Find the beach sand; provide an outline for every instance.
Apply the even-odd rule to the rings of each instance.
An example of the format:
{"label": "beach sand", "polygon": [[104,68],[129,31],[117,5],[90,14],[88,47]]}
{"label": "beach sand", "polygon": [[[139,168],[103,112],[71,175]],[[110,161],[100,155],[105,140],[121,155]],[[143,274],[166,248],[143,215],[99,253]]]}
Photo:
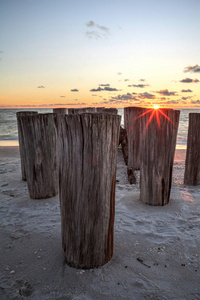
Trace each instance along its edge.
{"label": "beach sand", "polygon": [[[18,147],[0,147],[0,285],[0,299],[37,299],[82,300],[91,299],[152,299],[185,300],[200,299],[200,187],[188,187],[183,184],[185,154],[185,150],[176,150],[173,174],[173,182],[171,192],[170,203],[163,207],[153,207],[141,203],[139,199],[139,182],[135,185],[130,185],[126,178],[126,167],[123,160],[121,149],[119,147],[117,174],[114,246],[114,255],[110,262],[104,266],[96,269],[86,270],[72,268],[65,264],[61,244],[61,232],[59,204],[59,196],[42,200],[31,200],[28,194],[27,183],[21,180],[21,168]],[[137,180],[139,177],[139,172],[137,172]]]}

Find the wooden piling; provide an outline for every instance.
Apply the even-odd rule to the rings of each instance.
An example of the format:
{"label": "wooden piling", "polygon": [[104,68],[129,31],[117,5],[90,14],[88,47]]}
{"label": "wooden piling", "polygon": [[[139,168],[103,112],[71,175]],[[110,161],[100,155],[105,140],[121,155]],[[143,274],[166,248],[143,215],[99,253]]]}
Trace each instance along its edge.
{"label": "wooden piling", "polygon": [[25,156],[26,158],[25,144],[24,137],[21,124],[21,121],[19,117],[21,116],[34,115],[38,113],[37,111],[21,111],[16,113],[18,129],[19,148],[20,152],[21,168],[22,176],[22,180],[26,181],[26,165],[25,160],[26,162]]}
{"label": "wooden piling", "polygon": [[86,107],[84,108],[69,108],[68,110],[68,114],[74,114],[89,113],[94,113],[96,111],[95,107]]}
{"label": "wooden piling", "polygon": [[53,113],[62,114],[68,114],[68,109],[66,108],[54,108],[53,111]]}
{"label": "wooden piling", "polygon": [[96,110],[98,113],[104,113],[113,114],[117,114],[118,112],[117,108],[109,108],[101,107],[97,107]]}
{"label": "wooden piling", "polygon": [[58,116],[58,122],[59,160],[59,180],[61,215],[62,237],[62,246],[65,253],[66,261],[69,265],[79,268],[92,268],[102,266],[110,260],[113,254],[113,234],[115,207],[115,193],[116,171],[117,154],[121,116],[117,115],[92,113],[88,114]]}
{"label": "wooden piling", "polygon": [[128,107],[124,108],[124,116],[126,116],[126,125],[128,144],[128,169],[137,170],[140,168],[140,164],[141,140],[142,136],[141,132],[143,131],[141,120],[142,113],[143,114],[146,110],[145,108],[137,107]]}
{"label": "wooden piling", "polygon": [[56,114],[39,114],[35,115],[20,116],[19,118],[21,123],[24,139],[24,143],[26,155],[26,174],[30,198],[37,199],[47,198],[52,197],[58,194],[58,190],[59,186],[58,181],[58,169],[57,144],[57,138],[56,129],[54,121]]}
{"label": "wooden piling", "polygon": [[190,113],[189,116],[189,123],[188,130],[187,145],[186,158],[185,165],[184,184],[193,186],[200,185],[200,114],[198,113]]}
{"label": "wooden piling", "polygon": [[128,107],[125,107],[124,110],[124,129],[126,129],[127,131],[128,123]]}
{"label": "wooden piling", "polygon": [[156,206],[162,206],[169,203],[172,175],[173,164],[176,142],[179,120],[180,111],[169,109],[162,109],[156,110],[152,109],[152,111],[143,115],[140,119],[142,124],[143,132],[143,136],[141,146],[140,169],[140,198],[143,203]]}

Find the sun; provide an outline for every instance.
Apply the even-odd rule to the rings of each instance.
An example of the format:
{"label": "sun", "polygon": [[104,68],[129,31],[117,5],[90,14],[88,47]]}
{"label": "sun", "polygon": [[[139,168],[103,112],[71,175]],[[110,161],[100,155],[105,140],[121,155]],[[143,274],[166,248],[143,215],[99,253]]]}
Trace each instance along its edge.
{"label": "sun", "polygon": [[155,104],[154,107],[155,110],[159,109],[159,105]]}

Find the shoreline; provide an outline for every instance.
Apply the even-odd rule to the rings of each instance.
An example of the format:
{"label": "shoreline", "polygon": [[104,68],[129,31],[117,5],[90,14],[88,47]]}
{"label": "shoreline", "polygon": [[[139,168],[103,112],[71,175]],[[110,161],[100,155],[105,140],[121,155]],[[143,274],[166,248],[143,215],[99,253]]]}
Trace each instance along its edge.
{"label": "shoreline", "polygon": [[[13,150],[15,149],[16,150],[17,148],[19,153],[19,144],[9,144],[1,145],[1,142],[0,144],[0,151],[1,151],[5,154],[8,150],[10,153],[12,147],[13,149]],[[179,147],[175,149],[175,152],[174,161],[178,156],[180,160],[180,157],[185,157],[186,155],[186,148],[180,147],[179,149]],[[179,153],[179,152],[183,154],[181,156],[177,154]],[[16,151],[12,152],[14,153]],[[182,158],[181,160],[183,160]]]}
{"label": "shoreline", "polygon": [[0,147],[0,162],[1,166],[0,179],[0,234],[1,238],[0,251],[1,260],[0,273],[0,299],[56,300],[66,299],[73,300],[84,299],[82,300],[123,299],[130,300],[135,299],[139,300],[156,299],[174,300],[178,299],[185,300],[200,299],[199,283],[200,279],[200,186],[192,187],[185,186],[183,182],[185,155],[185,150],[176,150],[175,155],[171,193],[169,204],[163,207],[154,207],[140,203],[140,192],[138,176],[136,185],[129,185],[126,176],[126,168],[120,146],[118,152],[115,205],[114,244],[114,253],[112,259],[105,265],[95,269],[85,270],[69,267],[65,262],[61,244],[61,226],[59,200],[59,196],[41,200],[31,200],[28,195],[27,182],[21,180],[21,172],[19,147],[14,147]]}
{"label": "shoreline", "polygon": [[[12,147],[19,146],[19,141],[17,140],[0,140],[0,147]],[[187,149],[187,145],[177,144],[176,145],[176,150],[185,150]]]}

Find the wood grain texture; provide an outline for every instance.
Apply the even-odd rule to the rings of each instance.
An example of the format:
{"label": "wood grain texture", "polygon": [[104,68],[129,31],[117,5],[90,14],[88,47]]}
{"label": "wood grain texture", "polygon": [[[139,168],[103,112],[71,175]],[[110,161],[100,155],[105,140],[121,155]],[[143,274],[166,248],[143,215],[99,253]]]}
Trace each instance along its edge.
{"label": "wood grain texture", "polygon": [[96,111],[96,108],[94,107],[88,107],[84,108],[69,108],[68,110],[68,114],[77,114],[86,113],[90,113],[90,112],[92,113]]}
{"label": "wood grain texture", "polygon": [[59,165],[59,185],[60,193],[62,240],[62,246],[65,253],[66,261],[69,265],[79,268],[92,268],[104,265],[110,260],[113,254],[113,235],[115,204],[115,192],[116,172],[117,154],[121,116],[116,115],[102,114],[96,113],[92,114],[68,115],[58,117]]}
{"label": "wood grain texture", "polygon": [[22,176],[22,180],[26,181],[26,165],[25,161],[26,153],[24,145],[24,137],[21,124],[21,121],[19,117],[22,116],[30,115],[34,115],[38,113],[37,111],[21,111],[16,113],[18,129],[19,148],[20,152],[21,168]]}
{"label": "wood grain texture", "polygon": [[[149,113],[140,118],[144,129],[141,147],[140,181],[140,198],[143,203],[156,206],[162,206],[169,203],[172,175],[173,164],[176,142],[179,120],[180,111],[164,109],[160,110],[153,110],[155,114]],[[163,113],[167,116],[165,117],[162,113]]]}
{"label": "wood grain texture", "polygon": [[96,110],[96,112],[101,113],[116,114],[118,113],[118,110],[115,108],[109,108],[101,107],[97,107]]}
{"label": "wood grain texture", "polygon": [[58,194],[58,190],[59,186],[58,181],[58,167],[57,144],[57,139],[56,128],[54,123],[54,119],[57,114],[36,114],[38,115],[24,116],[20,116],[21,125],[24,138],[24,144],[26,155],[26,172],[28,187],[30,198],[37,199],[52,197]]}
{"label": "wood grain texture", "polygon": [[184,184],[189,185],[200,185],[200,114],[198,113],[190,113],[189,116],[189,125],[188,130],[187,145],[186,158],[185,165]]}
{"label": "wood grain texture", "polygon": [[68,114],[68,109],[66,108],[54,108],[53,111],[53,113],[62,114]]}
{"label": "wood grain texture", "polygon": [[128,125],[128,107],[124,107],[124,129],[128,130],[127,129]]}
{"label": "wood grain texture", "polygon": [[125,127],[127,131],[128,147],[128,169],[131,169],[136,170],[140,169],[140,151],[142,134],[141,133],[143,130],[142,125],[143,127],[143,123],[141,121],[141,117],[140,117],[146,110],[145,108],[137,107],[127,107],[124,114],[126,117],[125,116],[126,123]]}

